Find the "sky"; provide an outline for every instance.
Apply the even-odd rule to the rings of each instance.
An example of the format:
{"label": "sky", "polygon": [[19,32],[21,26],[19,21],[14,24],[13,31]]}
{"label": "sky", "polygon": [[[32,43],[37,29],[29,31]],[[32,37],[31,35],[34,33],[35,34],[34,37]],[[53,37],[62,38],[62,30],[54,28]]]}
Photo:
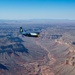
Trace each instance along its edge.
{"label": "sky", "polygon": [[75,0],[0,0],[0,19],[14,20],[18,20],[31,19],[68,19],[75,20]]}

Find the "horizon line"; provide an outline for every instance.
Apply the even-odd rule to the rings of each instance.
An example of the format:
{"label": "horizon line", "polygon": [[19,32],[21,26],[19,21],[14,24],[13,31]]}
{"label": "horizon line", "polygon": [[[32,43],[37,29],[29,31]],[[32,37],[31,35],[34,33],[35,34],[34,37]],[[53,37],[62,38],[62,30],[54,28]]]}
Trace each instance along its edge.
{"label": "horizon line", "polygon": [[12,21],[12,20],[16,21],[20,21],[21,20],[21,21],[26,20],[75,20],[75,19],[44,19],[40,18],[42,19],[38,18],[31,18],[33,19],[0,19],[1,20],[8,20]]}

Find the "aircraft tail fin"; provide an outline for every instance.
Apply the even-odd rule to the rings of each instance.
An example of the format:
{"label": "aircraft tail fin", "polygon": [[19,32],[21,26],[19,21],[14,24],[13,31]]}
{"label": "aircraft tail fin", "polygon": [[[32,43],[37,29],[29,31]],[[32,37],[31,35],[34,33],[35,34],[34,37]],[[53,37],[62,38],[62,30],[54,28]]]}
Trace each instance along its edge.
{"label": "aircraft tail fin", "polygon": [[23,30],[22,27],[20,27],[20,31],[22,34]]}

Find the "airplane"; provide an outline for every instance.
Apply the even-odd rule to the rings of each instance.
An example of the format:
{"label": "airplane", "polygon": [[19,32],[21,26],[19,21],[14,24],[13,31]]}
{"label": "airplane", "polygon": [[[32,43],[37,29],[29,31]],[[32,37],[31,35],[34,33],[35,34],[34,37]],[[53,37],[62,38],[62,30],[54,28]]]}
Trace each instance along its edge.
{"label": "airplane", "polygon": [[39,37],[40,32],[39,34],[39,32],[33,32],[35,33],[29,32],[28,33],[22,30],[24,29],[21,27],[20,28],[20,33],[25,36],[32,37]]}

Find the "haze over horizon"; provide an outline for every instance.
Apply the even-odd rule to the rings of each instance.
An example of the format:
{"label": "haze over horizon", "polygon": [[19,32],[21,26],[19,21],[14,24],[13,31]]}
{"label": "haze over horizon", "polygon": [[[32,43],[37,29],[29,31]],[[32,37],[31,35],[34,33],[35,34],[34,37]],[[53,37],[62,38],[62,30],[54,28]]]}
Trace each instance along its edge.
{"label": "haze over horizon", "polygon": [[19,20],[34,19],[66,19],[75,20],[75,9],[74,11],[75,7],[75,0],[0,0],[0,19],[9,20]]}

